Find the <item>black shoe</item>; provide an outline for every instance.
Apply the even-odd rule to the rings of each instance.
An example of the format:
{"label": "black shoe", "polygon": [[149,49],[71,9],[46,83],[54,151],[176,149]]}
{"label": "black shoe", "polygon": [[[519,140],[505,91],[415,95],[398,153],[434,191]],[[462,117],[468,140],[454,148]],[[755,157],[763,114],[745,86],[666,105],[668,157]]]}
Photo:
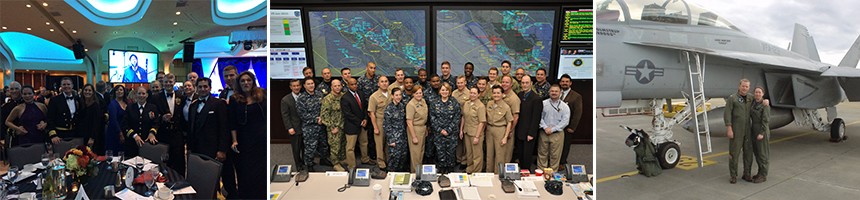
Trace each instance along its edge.
{"label": "black shoe", "polygon": [[751,182],[755,183],[759,183],[766,182],[766,177],[764,176],[757,175],[753,177],[753,181]]}
{"label": "black shoe", "polygon": [[738,179],[734,176],[733,175],[730,179],[730,183],[732,184],[736,184],[737,180]]}

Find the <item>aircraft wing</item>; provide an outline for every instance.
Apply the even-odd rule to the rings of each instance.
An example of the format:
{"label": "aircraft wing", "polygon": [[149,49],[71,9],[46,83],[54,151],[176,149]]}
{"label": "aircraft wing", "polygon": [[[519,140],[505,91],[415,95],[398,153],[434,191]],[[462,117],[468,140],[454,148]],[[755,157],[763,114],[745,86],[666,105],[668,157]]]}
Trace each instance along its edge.
{"label": "aircraft wing", "polygon": [[843,77],[860,78],[860,69],[848,67],[829,67],[831,68],[825,70],[821,75],[821,76],[832,77]]}
{"label": "aircraft wing", "polygon": [[783,56],[734,51],[729,50],[709,49],[682,45],[662,43],[644,42],[624,42],[630,44],[647,46],[680,50],[704,53],[709,55],[716,56],[748,62],[752,64],[758,64],[774,66],[779,68],[807,72],[824,72],[824,69],[832,65],[809,60],[801,57],[793,58],[789,56]]}

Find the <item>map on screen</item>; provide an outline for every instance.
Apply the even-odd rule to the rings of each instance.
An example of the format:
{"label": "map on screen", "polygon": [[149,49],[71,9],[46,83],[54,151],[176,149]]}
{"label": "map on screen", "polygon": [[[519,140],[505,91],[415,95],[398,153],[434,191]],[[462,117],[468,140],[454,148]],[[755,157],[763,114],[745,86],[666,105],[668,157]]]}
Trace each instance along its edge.
{"label": "map on screen", "polygon": [[[551,60],[554,28],[555,22],[555,11],[551,10],[441,10],[436,10],[436,64],[446,60],[452,63],[452,74],[459,75],[463,74],[463,65],[467,62],[472,62],[475,66],[474,75],[485,76],[491,67],[500,67],[500,63],[504,60],[512,61],[512,69],[523,68],[532,75],[539,68],[549,68]],[[437,71],[441,71],[441,66],[437,66]]]}
{"label": "map on screen", "polygon": [[[403,68],[407,76],[416,76],[418,70],[426,67],[426,10],[363,10],[359,11],[308,11],[313,59],[316,75],[320,76],[323,68],[328,67],[334,69],[349,67],[353,76],[360,76],[365,74],[365,65],[371,61],[377,65],[376,74],[393,76],[396,68]],[[339,70],[332,70],[333,76],[339,76]]]}

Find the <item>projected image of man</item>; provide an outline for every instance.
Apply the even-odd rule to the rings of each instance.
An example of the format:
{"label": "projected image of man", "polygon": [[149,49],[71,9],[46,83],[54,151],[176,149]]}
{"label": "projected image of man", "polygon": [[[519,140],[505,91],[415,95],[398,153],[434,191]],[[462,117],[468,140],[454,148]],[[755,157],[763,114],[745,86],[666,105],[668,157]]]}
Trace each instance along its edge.
{"label": "projected image of man", "polygon": [[[138,57],[134,54],[130,54],[129,59],[130,65],[125,69],[123,78],[123,82],[148,82],[147,74],[146,69],[138,65]],[[148,65],[148,60],[147,63]]]}

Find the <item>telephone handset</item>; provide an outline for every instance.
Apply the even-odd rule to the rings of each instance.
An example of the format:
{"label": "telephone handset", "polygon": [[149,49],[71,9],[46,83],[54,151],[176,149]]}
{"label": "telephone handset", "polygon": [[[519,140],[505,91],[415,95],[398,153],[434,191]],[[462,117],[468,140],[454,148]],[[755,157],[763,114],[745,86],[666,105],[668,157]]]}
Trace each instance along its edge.
{"label": "telephone handset", "polygon": [[586,170],[584,165],[570,164],[566,165],[565,173],[567,180],[567,182],[575,183],[584,182],[589,182]]}

